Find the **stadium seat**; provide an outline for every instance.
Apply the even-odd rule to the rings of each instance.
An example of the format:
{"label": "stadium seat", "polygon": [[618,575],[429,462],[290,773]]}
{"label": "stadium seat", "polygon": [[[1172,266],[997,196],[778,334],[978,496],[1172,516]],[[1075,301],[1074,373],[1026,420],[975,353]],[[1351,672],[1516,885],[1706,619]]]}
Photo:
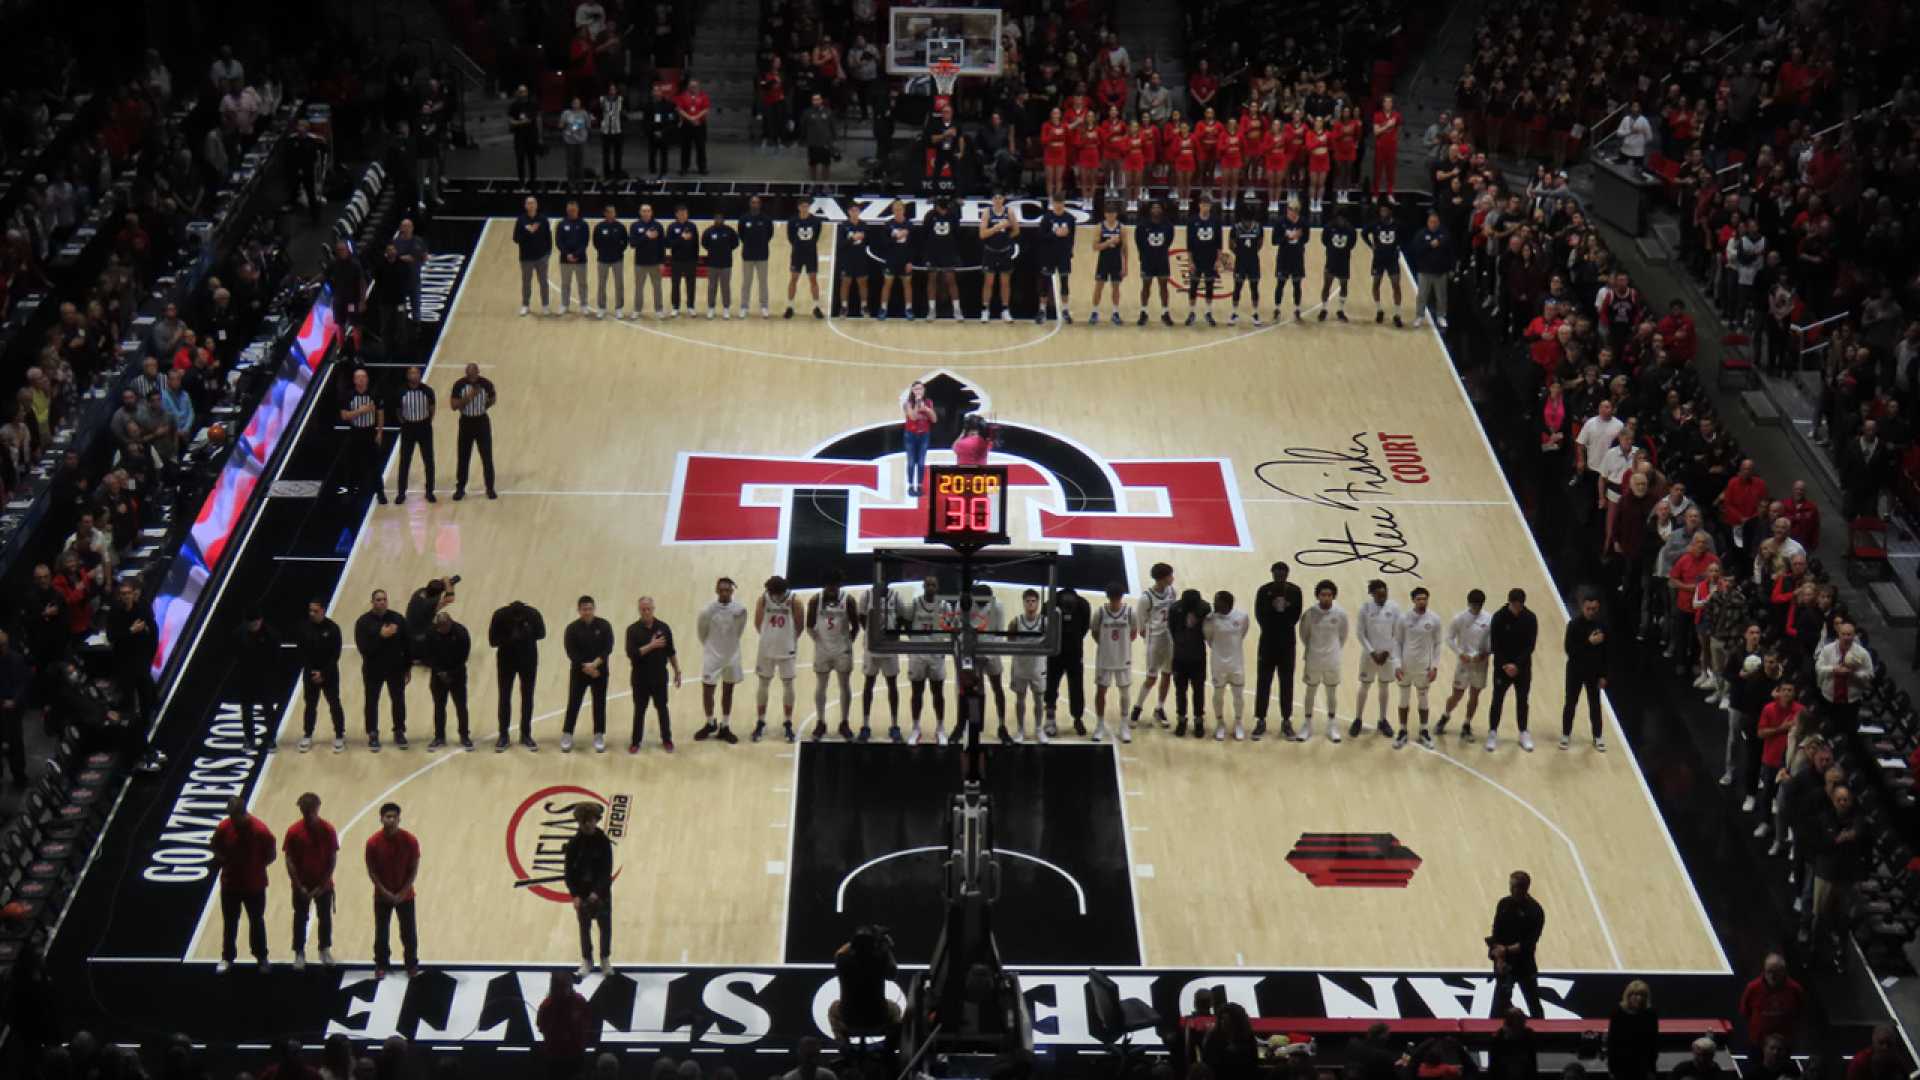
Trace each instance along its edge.
{"label": "stadium seat", "polygon": [[1891,574],[1888,557],[1887,523],[1879,517],[1863,516],[1854,518],[1848,522],[1848,542],[1846,558],[1847,579],[1855,584],[1884,579]]}

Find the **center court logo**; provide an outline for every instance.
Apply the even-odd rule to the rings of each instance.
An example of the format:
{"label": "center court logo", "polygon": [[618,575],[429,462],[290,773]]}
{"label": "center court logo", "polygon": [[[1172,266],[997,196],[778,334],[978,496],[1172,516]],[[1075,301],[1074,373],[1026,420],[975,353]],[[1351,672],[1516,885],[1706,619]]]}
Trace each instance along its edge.
{"label": "center court logo", "polygon": [[[542,899],[559,903],[570,903],[573,898],[565,886],[564,845],[578,833],[572,811],[583,802],[597,803],[606,811],[601,825],[613,841],[622,840],[632,807],[631,796],[624,794],[606,796],[581,786],[557,785],[534,792],[519,804],[506,827],[505,846],[507,862],[514,878],[514,886]],[[616,866],[615,879],[621,872]]]}
{"label": "center court logo", "polygon": [[[666,545],[767,543],[775,546],[774,569],[799,589],[819,587],[836,568],[849,583],[872,580],[874,548],[923,543],[928,515],[924,499],[905,496],[903,425],[894,419],[831,436],[809,455],[792,457],[688,452],[679,455],[661,542]],[[1009,486],[1026,497],[1025,520],[1012,511],[1016,544],[1060,550],[1059,583],[1096,591],[1117,580],[1137,584],[1133,546],[1252,550],[1231,461],[1219,458],[1109,460],[1064,434],[997,417],[994,462],[1009,465]],[[962,418],[972,413],[995,415],[985,390],[943,369],[921,377],[940,418],[931,434],[932,461],[947,461]],[[1002,568],[996,583],[1010,586],[1044,584],[1045,567]]]}

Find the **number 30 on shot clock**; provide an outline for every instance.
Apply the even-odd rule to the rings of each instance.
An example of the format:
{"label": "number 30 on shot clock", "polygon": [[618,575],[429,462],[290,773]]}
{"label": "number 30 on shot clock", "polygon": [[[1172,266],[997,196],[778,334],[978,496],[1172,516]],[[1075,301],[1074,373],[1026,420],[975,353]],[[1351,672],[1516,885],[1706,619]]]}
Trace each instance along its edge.
{"label": "number 30 on shot clock", "polygon": [[974,466],[928,465],[926,471],[929,496],[929,521],[926,539],[928,543],[971,548],[1007,543],[1006,519],[1008,495],[1008,469],[1004,466]]}

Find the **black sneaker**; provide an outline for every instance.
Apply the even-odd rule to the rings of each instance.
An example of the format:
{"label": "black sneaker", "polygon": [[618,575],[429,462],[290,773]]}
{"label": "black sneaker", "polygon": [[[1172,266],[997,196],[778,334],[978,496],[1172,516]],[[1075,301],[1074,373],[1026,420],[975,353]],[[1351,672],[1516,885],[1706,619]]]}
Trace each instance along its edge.
{"label": "black sneaker", "polygon": [[1384,737],[1392,737],[1395,733],[1391,724],[1386,719],[1380,719],[1377,723],[1376,728],[1377,732]]}
{"label": "black sneaker", "polygon": [[1409,739],[1408,732],[1403,728],[1394,736],[1393,747],[1396,750],[1404,748]]}
{"label": "black sneaker", "polygon": [[1183,713],[1177,717],[1177,721],[1173,733],[1175,737],[1184,737],[1186,734],[1188,722],[1187,718]]}
{"label": "black sneaker", "polygon": [[476,747],[470,736],[462,735],[459,740],[460,747],[464,751],[471,751]]}
{"label": "black sneaker", "polygon": [[826,317],[822,309],[817,306],[813,310],[813,317],[818,320]]}
{"label": "black sneaker", "polygon": [[499,736],[494,745],[494,749],[496,753],[506,752],[510,747],[511,744],[509,738],[505,735]]}
{"label": "black sneaker", "polygon": [[766,724],[764,720],[758,720],[750,733],[750,741],[758,743],[761,740],[765,732]]}
{"label": "black sneaker", "polygon": [[1434,726],[1433,730],[1436,735],[1444,736],[1450,722],[1450,717],[1443,715]]}
{"label": "black sneaker", "polygon": [[854,740],[860,743],[866,743],[870,741],[871,735],[871,728],[864,723]]}
{"label": "black sneaker", "polygon": [[1146,311],[1143,309],[1140,314],[1136,325],[1144,327],[1148,324],[1149,317]]}
{"label": "black sneaker", "polygon": [[739,741],[737,737],[728,726],[721,726],[716,736],[721,742],[731,745],[736,745]]}
{"label": "black sneaker", "polygon": [[452,495],[452,501],[463,501],[465,494],[464,489],[457,487]]}
{"label": "black sneaker", "polygon": [[1401,316],[1397,313],[1392,317],[1393,325],[1397,328],[1403,328],[1404,324]]}
{"label": "black sneaker", "polygon": [[1328,313],[1323,307],[1317,314],[1317,321],[1322,322],[1327,321]]}
{"label": "black sneaker", "polygon": [[519,741],[519,745],[531,752],[538,752],[539,746],[530,734],[523,734]]}
{"label": "black sneaker", "polygon": [[897,723],[896,723],[890,726],[888,736],[890,741],[895,744],[904,744],[904,737],[901,729]]}
{"label": "black sneaker", "polygon": [[818,742],[823,740],[827,733],[827,727],[823,720],[822,722],[817,723],[811,734],[811,741]]}
{"label": "black sneaker", "polygon": [[998,727],[997,734],[998,741],[1003,745],[1009,745],[1012,741],[1011,735],[1003,721]]}
{"label": "black sneaker", "polygon": [[[1063,311],[1061,313],[1061,319],[1065,324],[1069,325],[1073,324],[1073,318],[1070,311]],[[1097,318],[1092,321],[1097,321]]]}
{"label": "black sneaker", "polygon": [[1385,313],[1383,309],[1376,311],[1376,324],[1384,323],[1385,319]]}
{"label": "black sneaker", "polygon": [[790,306],[786,308],[786,309],[782,317],[784,319],[791,320],[794,316],[794,309]]}
{"label": "black sneaker", "polygon": [[1136,705],[1131,710],[1124,722],[1131,726],[1138,726],[1140,721],[1141,713],[1141,707]]}
{"label": "black sneaker", "polygon": [[1075,735],[1079,737],[1085,737],[1087,732],[1082,718],[1076,717],[1073,721]]}
{"label": "black sneaker", "polygon": [[1169,722],[1163,708],[1156,706],[1153,713],[1154,719],[1158,726],[1163,729],[1167,728]]}
{"label": "black sneaker", "polygon": [[1338,322],[1343,323],[1348,323],[1350,321],[1343,308],[1336,311],[1335,315]]}
{"label": "black sneaker", "polygon": [[706,725],[696,730],[694,737],[696,741],[704,741],[717,735],[720,730],[716,722],[709,721]]}
{"label": "black sneaker", "polygon": [[1360,719],[1356,718],[1349,727],[1348,738],[1358,738],[1362,734],[1363,728],[1363,723]]}
{"label": "black sneaker", "polygon": [[429,752],[435,752],[446,747],[446,740],[442,737],[437,736],[428,743],[426,750]]}
{"label": "black sneaker", "polygon": [[1196,717],[1192,731],[1192,736],[1196,739],[1201,739],[1205,737],[1205,726],[1203,717]]}
{"label": "black sneaker", "polygon": [[1163,311],[1161,318],[1162,324],[1166,326],[1171,327],[1175,325],[1173,320],[1169,312]]}
{"label": "black sneaker", "polygon": [[409,743],[405,735],[397,733],[392,740],[395,747],[400,750],[404,751],[410,748]]}
{"label": "black sneaker", "polygon": [[1210,327],[1217,327],[1217,323],[1213,312],[1210,310],[1205,313],[1205,322]]}
{"label": "black sneaker", "polygon": [[1255,724],[1250,734],[1251,741],[1260,741],[1266,733],[1267,726],[1265,719],[1256,719]]}
{"label": "black sneaker", "polygon": [[1190,311],[1185,320],[1184,326],[1192,326],[1196,324],[1197,314]]}
{"label": "black sneaker", "polygon": [[843,719],[838,726],[838,735],[844,741],[853,741],[854,734],[850,724],[847,720]]}
{"label": "black sneaker", "polygon": [[1434,749],[1434,740],[1433,736],[1428,730],[1423,728],[1419,734],[1419,742],[1422,748],[1430,750]]}
{"label": "black sneaker", "polygon": [[794,728],[790,720],[783,723],[783,736],[785,741],[790,744],[796,742],[797,736]]}
{"label": "black sneaker", "polygon": [[379,505],[387,505],[389,501],[383,490],[376,492],[376,500]]}
{"label": "black sneaker", "polygon": [[1297,739],[1296,733],[1290,719],[1284,719],[1281,721],[1280,736],[1286,740],[1293,741]]}
{"label": "black sneaker", "polygon": [[[961,745],[964,741],[966,729],[964,723],[956,722],[952,731],[947,740],[949,745]],[[939,741],[939,732],[937,727],[935,742]]]}
{"label": "black sneaker", "polygon": [[433,491],[430,490],[425,493],[425,500],[429,503],[436,503],[437,500]]}

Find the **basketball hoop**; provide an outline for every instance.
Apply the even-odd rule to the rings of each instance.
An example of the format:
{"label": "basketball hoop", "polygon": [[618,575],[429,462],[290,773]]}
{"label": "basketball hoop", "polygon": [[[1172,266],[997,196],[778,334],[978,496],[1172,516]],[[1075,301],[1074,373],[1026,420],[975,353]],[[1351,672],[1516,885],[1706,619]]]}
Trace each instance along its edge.
{"label": "basketball hoop", "polygon": [[929,64],[929,72],[936,87],[936,108],[951,102],[951,98],[960,73],[960,65],[954,60],[935,60]]}

